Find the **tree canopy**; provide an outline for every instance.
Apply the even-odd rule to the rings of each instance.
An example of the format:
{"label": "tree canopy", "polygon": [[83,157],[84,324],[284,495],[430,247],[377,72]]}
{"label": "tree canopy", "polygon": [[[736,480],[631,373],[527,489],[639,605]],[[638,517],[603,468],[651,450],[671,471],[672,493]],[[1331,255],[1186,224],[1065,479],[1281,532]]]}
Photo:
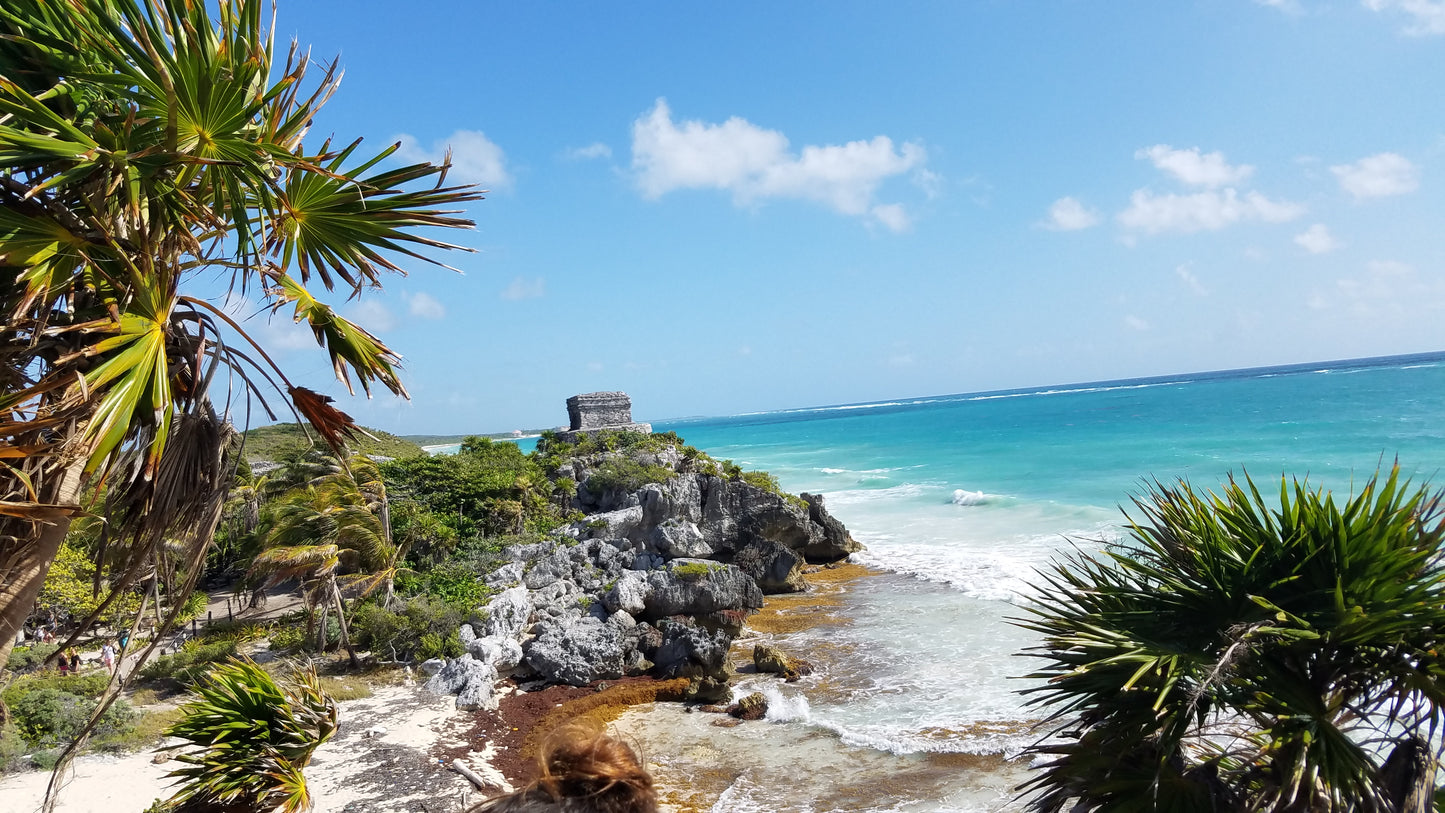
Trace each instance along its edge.
{"label": "tree canopy", "polygon": [[[404,394],[396,352],[314,294],[315,286],[357,297],[409,260],[436,264],[427,250],[457,248],[426,235],[427,229],[470,227],[454,206],[481,197],[475,188],[445,185],[446,164],[396,165],[388,160],[397,145],[367,153],[358,141],[309,138],[310,128],[341,79],[335,63],[318,65],[295,43],[279,58],[270,4],[253,0],[7,0],[0,11],[0,445],[0,666],[69,525],[95,484],[104,481],[108,535],[100,565],[112,569],[111,589],[123,590],[155,565],[155,552],[165,539],[180,543],[194,579],[235,468],[226,415],[234,380],[253,397],[275,390],[333,446],[342,445],[353,423],[324,396],[292,381],[226,306],[238,299],[308,326],[342,383]],[[209,298],[197,281],[222,280],[226,299]]]}

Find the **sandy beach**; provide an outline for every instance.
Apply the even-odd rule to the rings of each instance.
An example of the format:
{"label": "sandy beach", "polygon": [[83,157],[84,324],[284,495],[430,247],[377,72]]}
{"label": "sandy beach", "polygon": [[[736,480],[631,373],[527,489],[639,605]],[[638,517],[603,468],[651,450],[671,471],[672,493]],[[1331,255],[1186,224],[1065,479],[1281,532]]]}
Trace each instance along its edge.
{"label": "sandy beach", "polygon": [[[414,685],[379,688],[371,697],[342,702],[338,734],[319,748],[305,771],[318,813],[412,813],[452,811],[483,798],[468,782],[439,762],[433,753],[453,743],[469,725],[472,714],[456,711],[453,698],[432,696]],[[63,813],[137,813],[157,798],[167,798],[172,792],[165,774],[178,764],[172,761],[157,764],[155,750],[123,755],[94,754],[78,757],[56,808]],[[32,771],[0,778],[0,798],[7,813],[29,813],[40,808],[50,776],[49,771]],[[468,761],[470,769],[496,782],[499,790],[506,786],[505,779],[479,758]]]}

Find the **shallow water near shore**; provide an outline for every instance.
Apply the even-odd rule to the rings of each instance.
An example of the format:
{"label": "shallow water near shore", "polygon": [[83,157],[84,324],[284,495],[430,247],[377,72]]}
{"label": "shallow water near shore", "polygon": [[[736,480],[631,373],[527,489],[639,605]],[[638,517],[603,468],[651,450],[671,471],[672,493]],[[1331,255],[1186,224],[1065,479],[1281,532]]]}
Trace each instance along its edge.
{"label": "shallow water near shore", "polygon": [[1072,548],[1093,549],[1120,537],[1121,510],[1153,478],[1165,483],[1181,478],[1208,489],[1247,469],[1268,495],[1283,472],[1345,495],[1356,482],[1398,457],[1405,474],[1445,484],[1445,353],[993,393],[933,397],[654,424],[715,456],[774,473],[786,490],[817,493],[868,549],[854,558],[872,570],[808,605],[811,599],[777,598],[820,620],[818,625],[762,619],[754,636],[815,662],[819,672],[791,685],[767,676],[743,676],[737,691],[766,690],[773,702],[767,721],[725,729],[671,706],[631,712],[621,722],[656,760],[660,781],[687,810],[1010,810],[1011,790],[1028,770],[1015,756],[1036,736],[1029,724],[1042,715],[1017,694],[1031,663],[1018,655],[1035,641],[1007,619],[1025,616],[1036,571]]}

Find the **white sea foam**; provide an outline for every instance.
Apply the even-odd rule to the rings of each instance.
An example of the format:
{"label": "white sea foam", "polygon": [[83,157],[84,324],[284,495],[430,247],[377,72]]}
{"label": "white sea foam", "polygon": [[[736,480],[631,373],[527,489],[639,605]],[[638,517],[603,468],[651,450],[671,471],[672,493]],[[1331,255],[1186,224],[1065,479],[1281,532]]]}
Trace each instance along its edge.
{"label": "white sea foam", "polygon": [[811,719],[811,709],[807,697],[801,693],[786,695],[775,685],[770,685],[761,690],[767,702],[766,720],[779,723],[794,722],[808,723]]}
{"label": "white sea foam", "polygon": [[963,506],[973,506],[986,504],[989,500],[989,496],[982,491],[970,491],[963,489],[955,489],[951,500],[953,504]]}
{"label": "white sea foam", "polygon": [[829,506],[850,505],[861,503],[881,503],[904,500],[921,496],[925,491],[925,486],[917,483],[904,483],[899,485],[880,489],[854,489],[825,492],[825,497]]}

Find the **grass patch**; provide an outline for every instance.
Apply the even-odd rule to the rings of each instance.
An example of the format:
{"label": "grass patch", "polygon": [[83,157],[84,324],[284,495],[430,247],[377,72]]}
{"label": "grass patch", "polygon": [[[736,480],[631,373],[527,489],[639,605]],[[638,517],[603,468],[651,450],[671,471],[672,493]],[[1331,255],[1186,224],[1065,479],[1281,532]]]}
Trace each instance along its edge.
{"label": "grass patch", "polygon": [[337,701],[354,700],[373,696],[373,692],[371,687],[359,675],[346,678],[326,676],[318,678],[321,688],[324,693]]}
{"label": "grass patch", "polygon": [[183,717],[184,713],[179,707],[145,712],[135,720],[132,729],[95,739],[91,744],[92,749],[112,752],[123,751],[135,751],[153,747],[165,741],[167,729]]}

